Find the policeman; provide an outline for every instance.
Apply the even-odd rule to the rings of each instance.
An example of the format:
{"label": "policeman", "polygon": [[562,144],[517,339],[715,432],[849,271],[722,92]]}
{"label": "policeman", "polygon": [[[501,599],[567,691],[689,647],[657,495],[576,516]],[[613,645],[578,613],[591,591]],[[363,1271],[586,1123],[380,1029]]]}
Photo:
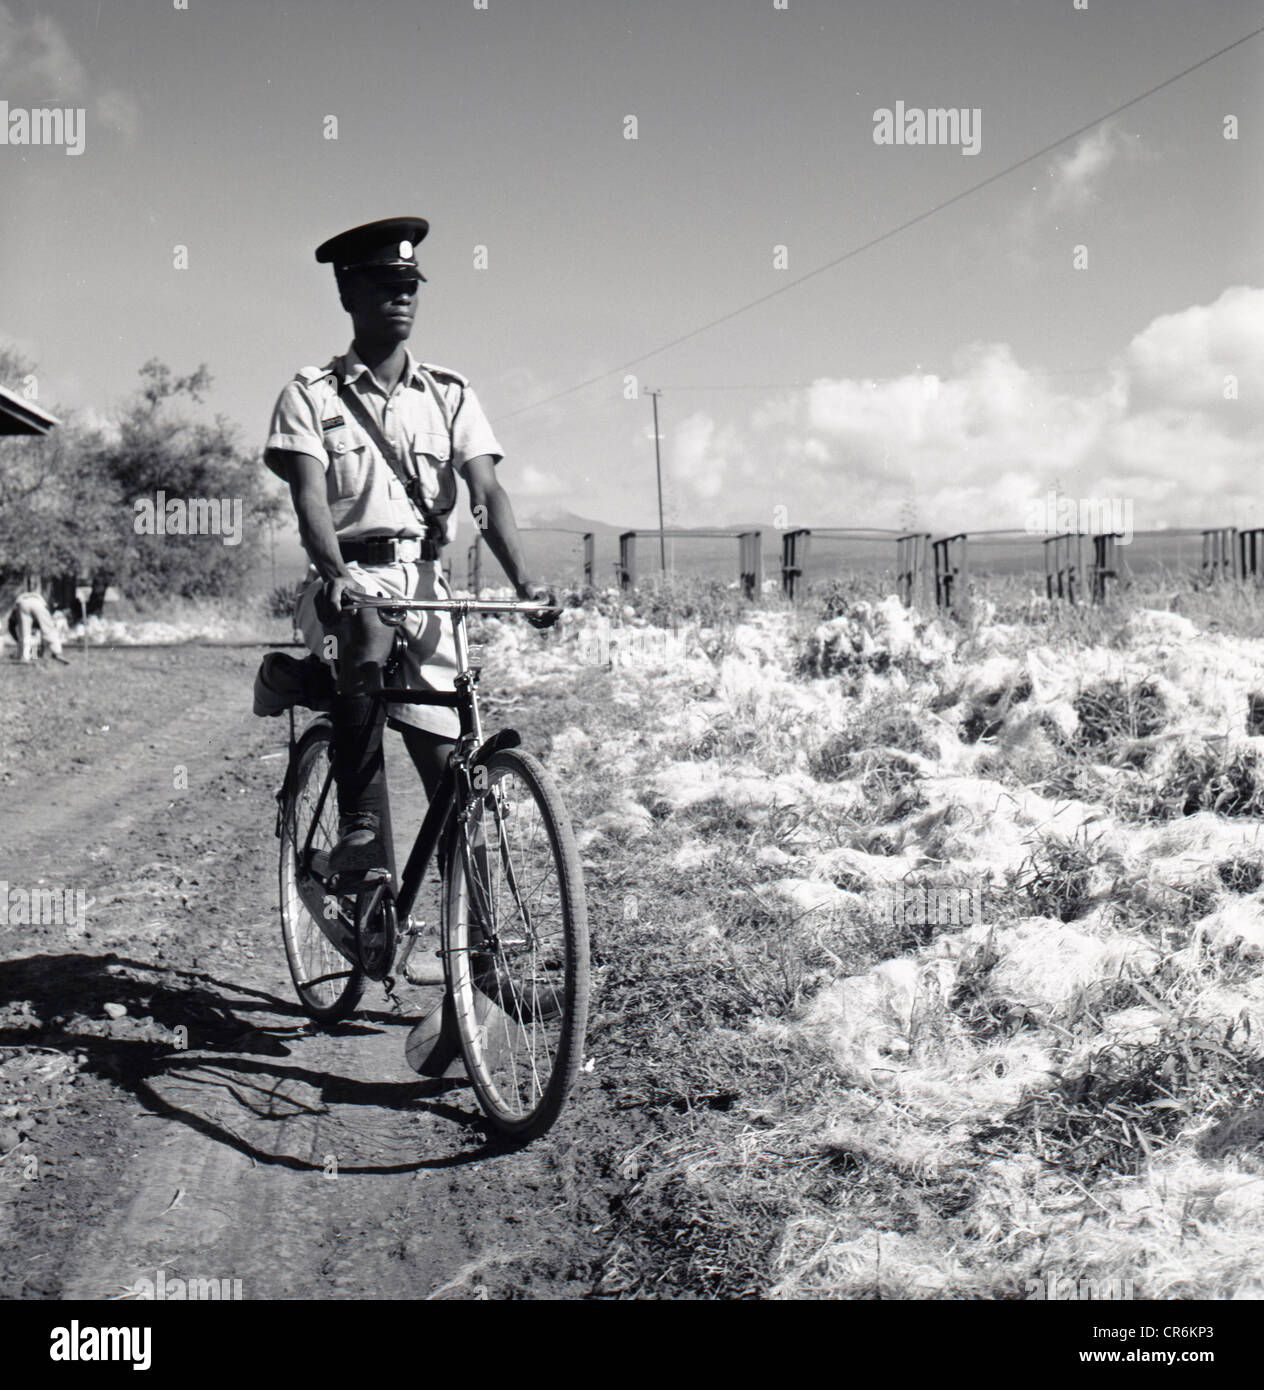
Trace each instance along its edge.
{"label": "policeman", "polygon": [[[269,468],[289,483],[304,547],[317,575],[298,596],[294,620],[310,650],[336,665],[333,762],[341,825],[330,868],[347,879],[389,863],[389,817],[382,747],[383,715],[367,692],[377,686],[396,631],[382,622],[374,610],[340,611],[343,592],[421,599],[451,598],[439,561],[456,530],[457,475],[464,479],[472,512],[520,599],[548,597],[530,583],[509,498],[495,476],[503,452],[467,379],[452,370],[415,360],[406,346],[415,318],[420,273],[413,251],[429,230],[425,218],[385,219],[346,231],[319,246],[316,260],[333,266],[342,306],[352,318],[351,348],[322,367],[304,367],[282,391],[274,410],[264,458]],[[433,797],[460,727],[456,710],[445,707],[390,703],[384,716],[402,735],[429,797]],[[415,688],[452,691],[456,666],[451,620],[446,614],[411,614],[402,629],[405,640],[399,683]],[[531,620],[546,627],[558,614],[555,609]]]}

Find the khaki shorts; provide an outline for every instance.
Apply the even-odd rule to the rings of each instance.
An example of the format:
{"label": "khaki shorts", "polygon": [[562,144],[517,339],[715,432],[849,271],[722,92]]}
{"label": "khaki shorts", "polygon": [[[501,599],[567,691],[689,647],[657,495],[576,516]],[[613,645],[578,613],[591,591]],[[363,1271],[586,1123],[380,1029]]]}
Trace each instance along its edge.
{"label": "khaki shorts", "polygon": [[[404,687],[424,690],[452,691],[457,667],[451,615],[442,613],[411,613],[399,630],[405,635],[405,646],[398,679]],[[375,595],[419,600],[452,598],[452,593],[442,574],[439,560],[368,566],[350,562],[347,567],[359,587]],[[393,724],[415,727],[454,740],[461,732],[458,711],[446,707],[387,703],[387,715]],[[300,592],[293,619],[310,651],[324,659],[325,629],[316,612],[315,601],[323,583],[317,578]]]}

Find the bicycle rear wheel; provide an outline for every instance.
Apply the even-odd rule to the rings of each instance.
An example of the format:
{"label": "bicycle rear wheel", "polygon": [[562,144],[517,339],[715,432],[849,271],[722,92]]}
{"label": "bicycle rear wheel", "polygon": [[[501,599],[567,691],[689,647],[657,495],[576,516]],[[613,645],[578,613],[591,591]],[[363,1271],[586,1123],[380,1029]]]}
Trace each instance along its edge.
{"label": "bicycle rear wheel", "polygon": [[319,917],[326,909],[326,893],[317,875],[327,876],[329,855],[338,837],[338,819],[335,790],[331,784],[319,805],[332,765],[332,727],[325,721],[318,721],[302,736],[295,754],[294,773],[282,813],[279,878],[283,941],[289,967],[301,1005],[310,1016],[323,1024],[338,1021],[354,1011],[364,989],[364,971],[343,956],[320,928]]}
{"label": "bicycle rear wheel", "polygon": [[444,953],[461,1051],[479,1103],[493,1126],[508,1137],[523,1140],[542,1134],[555,1120],[582,1064],[590,985],[586,910],[581,867],[570,823],[552,779],[535,757],[514,748],[495,752],[477,768],[486,775],[486,786],[474,794],[464,826],[455,818],[445,842],[443,916]]}

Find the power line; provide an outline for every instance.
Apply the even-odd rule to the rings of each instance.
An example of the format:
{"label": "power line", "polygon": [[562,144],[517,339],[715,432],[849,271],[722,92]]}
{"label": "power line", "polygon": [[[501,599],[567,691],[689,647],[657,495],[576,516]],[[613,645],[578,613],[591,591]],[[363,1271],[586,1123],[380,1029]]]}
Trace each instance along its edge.
{"label": "power line", "polygon": [[[622,398],[611,396],[603,396],[590,402],[573,406],[568,410],[566,418],[568,424],[578,419],[604,411],[613,411],[622,408],[626,403]],[[541,424],[548,428],[547,422],[537,421],[536,424]],[[527,409],[534,408],[528,405]]]}
{"label": "power line", "polygon": [[761,305],[875,247],[985,188],[1179,81],[1264,32],[1263,25],[1233,42],[1004,168],[831,260],[771,291],[667,342],[549,396],[497,417],[493,423],[498,423],[565,397],[692,339]]}
{"label": "power line", "polygon": [[681,392],[738,391],[805,390],[812,388],[813,382],[783,382],[778,383],[725,384],[709,385],[686,384],[664,387],[662,391]]}

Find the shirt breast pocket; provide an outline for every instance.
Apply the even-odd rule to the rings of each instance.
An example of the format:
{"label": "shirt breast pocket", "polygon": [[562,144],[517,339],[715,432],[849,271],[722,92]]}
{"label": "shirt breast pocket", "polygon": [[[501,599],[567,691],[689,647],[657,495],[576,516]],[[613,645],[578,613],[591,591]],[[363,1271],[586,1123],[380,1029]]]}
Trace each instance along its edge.
{"label": "shirt breast pocket", "polygon": [[346,428],[329,431],[324,438],[327,461],[327,492],[330,500],[346,499],[360,495],[368,485],[369,455],[366,442],[357,438]]}
{"label": "shirt breast pocket", "polygon": [[422,499],[428,509],[441,513],[451,509],[456,499],[456,491],[451,462],[451,441],[446,433],[422,431],[415,435],[412,446],[412,456],[421,487]]}

